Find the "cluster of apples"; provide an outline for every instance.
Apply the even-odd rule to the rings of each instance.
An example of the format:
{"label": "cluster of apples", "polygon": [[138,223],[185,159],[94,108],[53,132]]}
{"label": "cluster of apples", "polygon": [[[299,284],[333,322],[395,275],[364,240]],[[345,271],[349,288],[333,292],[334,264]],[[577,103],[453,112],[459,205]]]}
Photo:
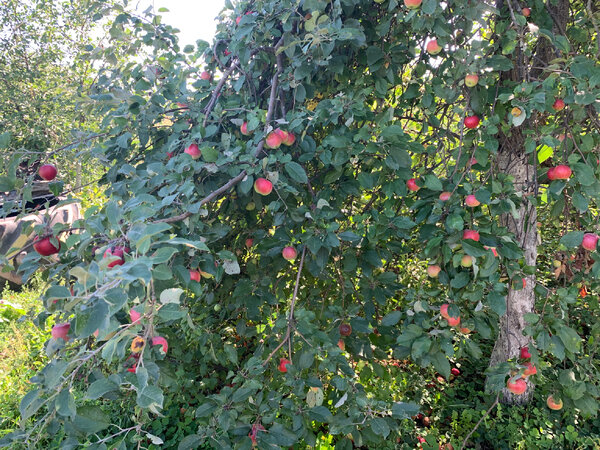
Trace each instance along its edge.
{"label": "cluster of apples", "polygon": [[522,375],[517,377],[516,375],[510,378],[507,382],[507,389],[512,393],[516,395],[521,395],[526,391],[527,387],[526,379],[530,376],[537,374],[537,369],[530,361],[531,355],[529,351],[527,346],[520,348],[520,355],[521,363],[526,367]]}

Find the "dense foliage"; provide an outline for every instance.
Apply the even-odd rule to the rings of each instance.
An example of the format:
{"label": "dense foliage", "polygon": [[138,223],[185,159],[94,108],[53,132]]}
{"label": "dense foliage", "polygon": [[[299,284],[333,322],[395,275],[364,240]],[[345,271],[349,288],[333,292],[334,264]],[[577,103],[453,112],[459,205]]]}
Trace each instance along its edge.
{"label": "dense foliage", "polygon": [[[421,388],[457,379],[456,365],[486,385],[490,405],[521,403],[539,391],[542,406],[550,394],[572,413],[585,418],[596,415],[599,375],[594,362],[598,334],[596,290],[600,256],[583,236],[597,230],[600,71],[597,10],[583,1],[532,2],[526,12],[517,2],[425,1],[413,10],[394,0],[257,0],[229,5],[221,16],[216,41],[180,49],[171,27],[100,3],[87,5],[99,16],[117,14],[110,29],[111,45],[90,49],[89,58],[113,62],[98,71],[88,107],[101,115],[105,138],[93,153],[106,167],[106,204],[89,208],[74,234],[60,224],[39,234],[64,239],[57,257],[29,254],[20,268],[29,276],[44,265],[46,277],[55,281],[42,297],[46,308],[39,321],[53,316],[57,324],[45,348],[50,362],[33,380],[35,386],[20,403],[24,427],[3,442],[60,442],[65,449],[92,442],[94,448],[131,448],[137,441],[191,448],[261,448],[312,445],[324,434],[338,448],[414,445],[414,436],[405,435],[405,422],[427,406]],[[159,425],[161,415],[180,409],[190,433],[174,437]],[[540,223],[561,220],[560,237],[536,232]],[[513,396],[503,387],[522,379],[527,393]],[[490,367],[484,375],[480,360],[491,358]],[[554,260],[557,272],[547,277]]]}

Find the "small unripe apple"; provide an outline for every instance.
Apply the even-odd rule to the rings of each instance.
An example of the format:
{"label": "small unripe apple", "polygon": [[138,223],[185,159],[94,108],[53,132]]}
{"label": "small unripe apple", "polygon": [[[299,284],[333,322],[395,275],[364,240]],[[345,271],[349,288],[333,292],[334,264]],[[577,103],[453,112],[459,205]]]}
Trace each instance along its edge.
{"label": "small unripe apple", "polygon": [[278,370],[283,373],[286,373],[287,371],[287,365],[291,365],[291,363],[288,359],[284,358],[280,358],[280,362],[278,366]]}
{"label": "small unripe apple", "polygon": [[193,281],[200,282],[201,276],[200,272],[195,270],[189,270],[190,280]]}
{"label": "small unripe apple", "polygon": [[528,346],[527,346],[520,348],[520,358],[523,359],[530,359],[532,355],[529,353]]}
{"label": "small unripe apple", "polygon": [[449,304],[445,303],[440,308],[440,314],[443,318],[447,319],[450,317],[448,313],[448,310]]}
{"label": "small unripe apple", "polygon": [[411,191],[415,192],[419,190],[420,188],[417,184],[415,178],[411,178],[406,182],[407,188]]}
{"label": "small unripe apple", "polygon": [[340,335],[343,336],[347,337],[348,335],[349,337],[352,332],[352,328],[351,325],[346,323],[342,323],[339,328]]}
{"label": "small unripe apple", "polygon": [[590,251],[594,251],[596,248],[599,237],[597,234],[593,233],[586,233],[583,238],[582,245],[583,248]]}
{"label": "small unripe apple", "polygon": [[59,240],[58,242],[58,247],[56,247],[51,243],[50,237],[46,237],[41,240],[37,235],[34,239],[33,249],[39,254],[43,256],[49,256],[55,254],[59,252],[61,245]]}
{"label": "small unripe apple", "polygon": [[70,323],[60,323],[62,324],[57,324],[52,327],[51,334],[52,338],[57,339],[63,339],[65,342],[69,340],[68,336],[67,336],[70,329]]}
{"label": "small unripe apple", "polygon": [[246,238],[245,245],[247,248],[251,248],[253,245],[253,240],[252,238],[248,238],[247,240]]}
{"label": "small unripe apple", "polygon": [[552,109],[557,112],[563,110],[565,107],[565,101],[559,98],[557,99],[556,99],[552,106]]}
{"label": "small unripe apple", "polygon": [[430,277],[434,278],[438,277],[439,273],[441,270],[440,266],[438,265],[429,265],[427,268],[427,272]]}
{"label": "small unripe apple", "polygon": [[554,260],[553,262],[553,266],[556,268],[558,268],[562,266],[562,261],[558,260]]}
{"label": "small unripe apple", "polygon": [[466,268],[471,267],[473,263],[473,258],[469,255],[464,255],[461,260],[461,266],[465,267]]}
{"label": "small unripe apple", "polygon": [[449,317],[446,319],[449,325],[453,327],[456,326],[458,326],[460,323],[460,316],[458,317]]}
{"label": "small unripe apple", "polygon": [[529,17],[531,13],[531,9],[527,7],[523,7],[525,8],[522,8],[522,13],[524,17]]}
{"label": "small unripe apple", "polygon": [[269,149],[275,149],[279,148],[282,143],[282,139],[280,134],[274,131],[268,134],[265,141],[265,146]]}
{"label": "small unripe apple", "polygon": [[168,344],[167,340],[163,337],[159,336],[156,336],[152,338],[152,346],[161,345],[162,347],[162,351],[166,354],[168,350]]}
{"label": "small unripe apple", "polygon": [[510,392],[516,395],[520,395],[524,393],[527,389],[527,385],[525,380],[521,378],[520,378],[515,381],[514,382],[509,379],[507,382],[507,387]]}
{"label": "small unripe apple", "polygon": [[198,159],[201,155],[201,152],[197,144],[194,143],[190,145],[183,152],[191,156],[194,160]]}
{"label": "small unripe apple", "polygon": [[442,49],[442,47],[438,45],[437,40],[438,39],[432,39],[427,43],[426,48],[427,52],[432,55],[436,55],[440,53]]}
{"label": "small unripe apple", "polygon": [[264,178],[259,178],[255,181],[254,186],[254,188],[257,193],[261,195],[265,196],[269,195],[272,191],[273,187],[272,182]]}
{"label": "small unripe apple", "polygon": [[527,377],[533,375],[534,375],[537,373],[537,369],[531,362],[527,362],[523,365],[527,366],[523,373],[523,377]]}
{"label": "small unripe apple", "polygon": [[464,230],[463,233],[463,238],[464,240],[471,239],[477,241],[480,239],[479,232],[474,230]]}
{"label": "small unripe apple", "polygon": [[205,71],[203,71],[202,73],[201,71],[200,78],[203,80],[210,80],[212,76],[209,72]]}
{"label": "small unripe apple", "polygon": [[283,248],[282,253],[283,258],[289,261],[291,261],[295,259],[297,255],[297,252],[295,248],[291,246],[287,246]]}
{"label": "small unripe apple", "polygon": [[474,74],[470,74],[465,76],[464,82],[467,87],[473,87],[477,85],[479,79],[478,75]]}
{"label": "small unripe apple", "polygon": [[47,181],[51,181],[52,180],[56,177],[57,173],[57,169],[54,165],[50,164],[45,164],[40,167],[38,172],[41,178]]}
{"label": "small unripe apple", "polygon": [[[570,178],[572,171],[570,167],[566,165],[559,165],[554,168],[553,175],[553,179],[565,180]],[[549,177],[550,179],[550,174]]]}
{"label": "small unripe apple", "polygon": [[467,196],[465,200],[466,205],[470,207],[475,207],[480,205],[480,202],[476,199],[475,195],[471,194]]}
{"label": "small unripe apple", "polygon": [[472,115],[473,116],[468,116],[464,118],[464,123],[465,127],[471,129],[475,129],[479,125],[480,121],[479,117]]}
{"label": "small unripe apple", "polygon": [[248,124],[247,122],[243,122],[243,123],[241,126],[240,130],[242,134],[243,135],[247,136],[251,134],[250,130],[249,132],[248,129]]}
{"label": "small unripe apple", "polygon": [[547,399],[546,403],[547,403],[548,408],[552,409],[553,410],[558,410],[562,409],[563,405],[563,401],[560,399],[556,400],[551,394]]}
{"label": "small unripe apple", "polygon": [[404,2],[405,6],[409,9],[418,9],[422,2],[422,0],[404,0]]}
{"label": "small unripe apple", "polygon": [[443,192],[439,195],[439,199],[444,202],[450,199],[451,195],[451,193],[449,192]]}

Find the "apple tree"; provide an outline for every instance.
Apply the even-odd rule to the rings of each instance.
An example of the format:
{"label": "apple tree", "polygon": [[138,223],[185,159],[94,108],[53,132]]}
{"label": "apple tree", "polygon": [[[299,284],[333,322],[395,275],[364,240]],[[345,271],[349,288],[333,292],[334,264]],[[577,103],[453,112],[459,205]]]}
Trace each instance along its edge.
{"label": "apple tree", "polygon": [[[147,426],[168,403],[194,408],[195,431],[180,439],[178,448],[271,448],[315,444],[318,433],[327,432],[340,449],[414,443],[402,433],[403,421],[419,412],[419,399],[408,390],[384,395],[367,382],[374,377],[390,383],[390,365],[413,364],[424,381],[436,373],[450,378],[453,361],[490,362],[484,376],[491,403],[522,404],[539,395],[585,416],[596,415],[599,375],[594,362],[599,326],[574,327],[574,317],[597,317],[600,254],[596,251],[599,177],[600,16],[597,6],[585,1],[518,1],[354,0],[258,0],[226,3],[214,42],[179,48],[175,31],[155,17],[138,16],[119,6],[110,33],[112,45],[91,49],[89,58],[109,59],[117,50],[136,57],[101,68],[87,106],[103,116],[104,141],[90,150],[105,167],[106,205],[90,208],[74,233],[57,226],[39,234],[64,240],[56,256],[30,255],[20,268],[28,275],[43,267],[51,284],[43,298],[47,310],[38,320],[54,317],[53,338],[47,342],[48,363],[21,404],[24,427],[4,440],[58,439],[66,449],[87,441],[95,448],[128,448],[138,442],[163,443]],[[116,12],[100,3],[89,6],[105,15]],[[109,414],[116,401],[125,414]]]}

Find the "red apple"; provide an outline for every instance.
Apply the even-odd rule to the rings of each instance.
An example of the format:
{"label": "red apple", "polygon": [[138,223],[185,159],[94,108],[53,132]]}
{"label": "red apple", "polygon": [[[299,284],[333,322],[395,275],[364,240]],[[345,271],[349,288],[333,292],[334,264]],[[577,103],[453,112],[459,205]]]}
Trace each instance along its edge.
{"label": "red apple", "polygon": [[523,359],[527,359],[531,358],[532,355],[530,354],[528,350],[528,346],[527,346],[520,348],[520,358]]}
{"label": "red apple", "polygon": [[523,7],[525,8],[522,8],[522,12],[523,16],[528,17],[529,17],[531,13],[531,9],[527,7]]}
{"label": "red apple", "polygon": [[188,146],[183,152],[191,156],[194,160],[198,159],[201,155],[201,152],[197,144],[193,143]]}
{"label": "red apple", "polygon": [[139,323],[142,314],[138,312],[134,309],[132,307],[129,312],[130,318],[132,323]]}
{"label": "red apple", "polygon": [[172,152],[166,152],[167,158],[168,160],[172,158],[174,155],[174,153]]}
{"label": "red apple", "polygon": [[274,132],[280,136],[282,144],[288,137],[288,132],[280,129],[281,128],[277,128]]}
{"label": "red apple", "polygon": [[41,178],[47,181],[51,181],[52,180],[56,177],[57,173],[57,169],[54,165],[50,164],[45,164],[40,167],[38,172]]}
{"label": "red apple", "polygon": [[201,276],[200,272],[198,271],[193,270],[189,270],[190,280],[193,281],[200,282]]}
{"label": "red apple", "polygon": [[466,205],[470,207],[475,207],[480,205],[480,202],[476,199],[475,195],[471,194],[467,196],[465,200]]}
{"label": "red apple", "polygon": [[254,186],[254,188],[257,193],[261,195],[265,196],[269,195],[272,191],[273,187],[272,183],[268,180],[264,178],[259,178],[255,181]]}
{"label": "red apple", "polygon": [[283,258],[289,261],[291,261],[295,259],[297,255],[297,252],[295,248],[291,246],[287,246],[283,248],[282,253]]}
{"label": "red apple", "polygon": [[43,256],[49,256],[55,254],[59,252],[61,245],[59,240],[58,242],[58,247],[56,247],[51,243],[50,237],[46,237],[41,240],[37,235],[34,239],[33,249],[39,254]]}
{"label": "red apple", "polygon": [[223,53],[224,53],[225,56],[228,56],[232,53],[227,49],[225,49]]}
{"label": "red apple", "polygon": [[345,351],[345,342],[341,339],[339,339],[337,344],[340,349],[340,350]]}
{"label": "red apple", "polygon": [[421,188],[417,185],[415,178],[411,178],[406,182],[407,188],[411,191],[417,191]]}
{"label": "red apple", "polygon": [[479,77],[475,74],[470,74],[465,76],[464,82],[467,87],[473,87],[477,85]]}
{"label": "red apple", "polygon": [[115,246],[108,248],[105,252],[103,256],[105,258],[116,257],[120,258],[109,263],[107,267],[111,268],[117,265],[123,265],[125,262],[124,257],[124,253],[129,253],[129,248],[121,246]]}
{"label": "red apple", "polygon": [[555,167],[551,167],[547,172],[547,176],[549,180],[554,180],[556,179],[555,172]]}
{"label": "red apple", "polygon": [[291,365],[291,363],[288,359],[284,358],[280,358],[280,362],[278,368],[279,371],[283,373],[286,373],[287,371],[287,365]]}
{"label": "red apple", "polygon": [[449,325],[453,327],[456,326],[458,326],[460,323],[460,316],[458,317],[449,317],[446,319]]}
{"label": "red apple", "polygon": [[443,192],[439,195],[439,199],[444,202],[450,199],[451,195],[451,193],[449,192]]}
{"label": "red apple", "polygon": [[491,247],[485,246],[483,247],[487,250],[491,250],[494,256],[497,257],[498,255],[497,251],[495,247]]}
{"label": "red apple", "polygon": [[513,382],[512,382],[510,378],[507,382],[507,387],[510,392],[516,395],[520,395],[524,393],[525,392],[527,388],[527,384],[525,380],[521,378],[520,378]]}
{"label": "red apple", "polygon": [[439,273],[441,270],[440,266],[438,265],[429,265],[427,268],[427,272],[430,277],[434,278],[438,277]]}
{"label": "red apple", "polygon": [[60,323],[62,324],[57,324],[52,327],[51,334],[52,338],[57,339],[63,339],[66,343],[69,339],[67,336],[70,329],[70,323]]}
{"label": "red apple", "polygon": [[245,245],[247,248],[251,248],[253,245],[253,240],[252,238],[248,238],[247,240],[246,238]]}
{"label": "red apple", "polygon": [[455,368],[452,368],[451,370],[451,374],[455,376],[461,375],[460,374],[460,373],[459,369]]}
{"label": "red apple", "polygon": [[473,115],[465,117],[464,122],[465,127],[471,129],[477,128],[480,122],[480,120],[477,116]]}
{"label": "red apple", "polygon": [[478,231],[472,230],[464,230],[463,233],[463,238],[464,240],[471,239],[477,241],[479,241],[480,237]]}
{"label": "red apple", "polygon": [[243,17],[239,16],[236,18],[236,25],[239,25],[240,22],[242,18]]}
{"label": "red apple", "polygon": [[552,109],[555,111],[560,111],[564,109],[565,107],[565,101],[559,98],[557,99],[556,99],[552,106]]}
{"label": "red apple", "polygon": [[156,336],[152,338],[152,344],[153,346],[160,345],[162,346],[162,351],[166,354],[168,350],[168,344],[167,340],[163,337],[159,336]]}
{"label": "red apple", "polygon": [[240,130],[242,134],[243,135],[247,136],[251,134],[250,130],[249,132],[248,129],[248,123],[246,122],[244,122],[241,127]]}
{"label": "red apple", "polygon": [[533,375],[534,375],[537,373],[537,369],[531,362],[527,362],[523,365],[527,366],[523,373],[523,377],[527,377]]}
{"label": "red apple", "polygon": [[265,144],[268,149],[274,149],[279,148],[282,143],[282,138],[280,134],[275,131],[268,134],[265,141]]}
{"label": "red apple", "polygon": [[340,335],[343,336],[347,337],[348,336],[352,333],[352,329],[351,325],[346,323],[342,323],[339,328]]}
{"label": "red apple", "polygon": [[285,138],[283,138],[282,143],[283,144],[287,146],[290,146],[294,144],[296,139],[294,134],[290,132],[285,132],[286,134]]}
{"label": "red apple", "polygon": [[469,328],[463,327],[461,329],[460,327],[460,332],[466,334],[468,334],[472,331]]}
{"label": "red apple", "polygon": [[422,0],[404,0],[404,2],[405,6],[409,9],[418,9],[422,2]]}
{"label": "red apple", "polygon": [[442,49],[442,47],[438,45],[437,40],[438,39],[432,39],[427,43],[426,48],[427,52],[432,55],[436,55],[440,53]]}
{"label": "red apple", "polygon": [[475,157],[471,157],[469,161],[469,165],[472,166],[478,163],[477,159]]}
{"label": "red apple", "polygon": [[209,80],[213,77],[212,76],[209,72],[205,71],[203,71],[202,73],[201,71],[200,78],[203,80]]}
{"label": "red apple", "polygon": [[553,410],[558,410],[562,409],[563,405],[563,401],[560,399],[556,400],[551,394],[547,399],[546,403],[547,403],[548,408],[552,409]]}
{"label": "red apple", "polygon": [[473,258],[469,255],[464,255],[461,260],[461,266],[465,267],[466,268],[471,267],[473,263]]}
{"label": "red apple", "polygon": [[450,317],[448,313],[448,310],[449,304],[445,303],[440,308],[440,314],[443,318],[447,319]]}
{"label": "red apple", "polygon": [[553,175],[553,179],[565,180],[570,178],[572,171],[569,166],[565,165],[559,165],[554,168]]}
{"label": "red apple", "polygon": [[582,245],[583,248],[590,251],[594,251],[596,248],[599,237],[597,234],[593,233],[586,233],[583,238]]}

